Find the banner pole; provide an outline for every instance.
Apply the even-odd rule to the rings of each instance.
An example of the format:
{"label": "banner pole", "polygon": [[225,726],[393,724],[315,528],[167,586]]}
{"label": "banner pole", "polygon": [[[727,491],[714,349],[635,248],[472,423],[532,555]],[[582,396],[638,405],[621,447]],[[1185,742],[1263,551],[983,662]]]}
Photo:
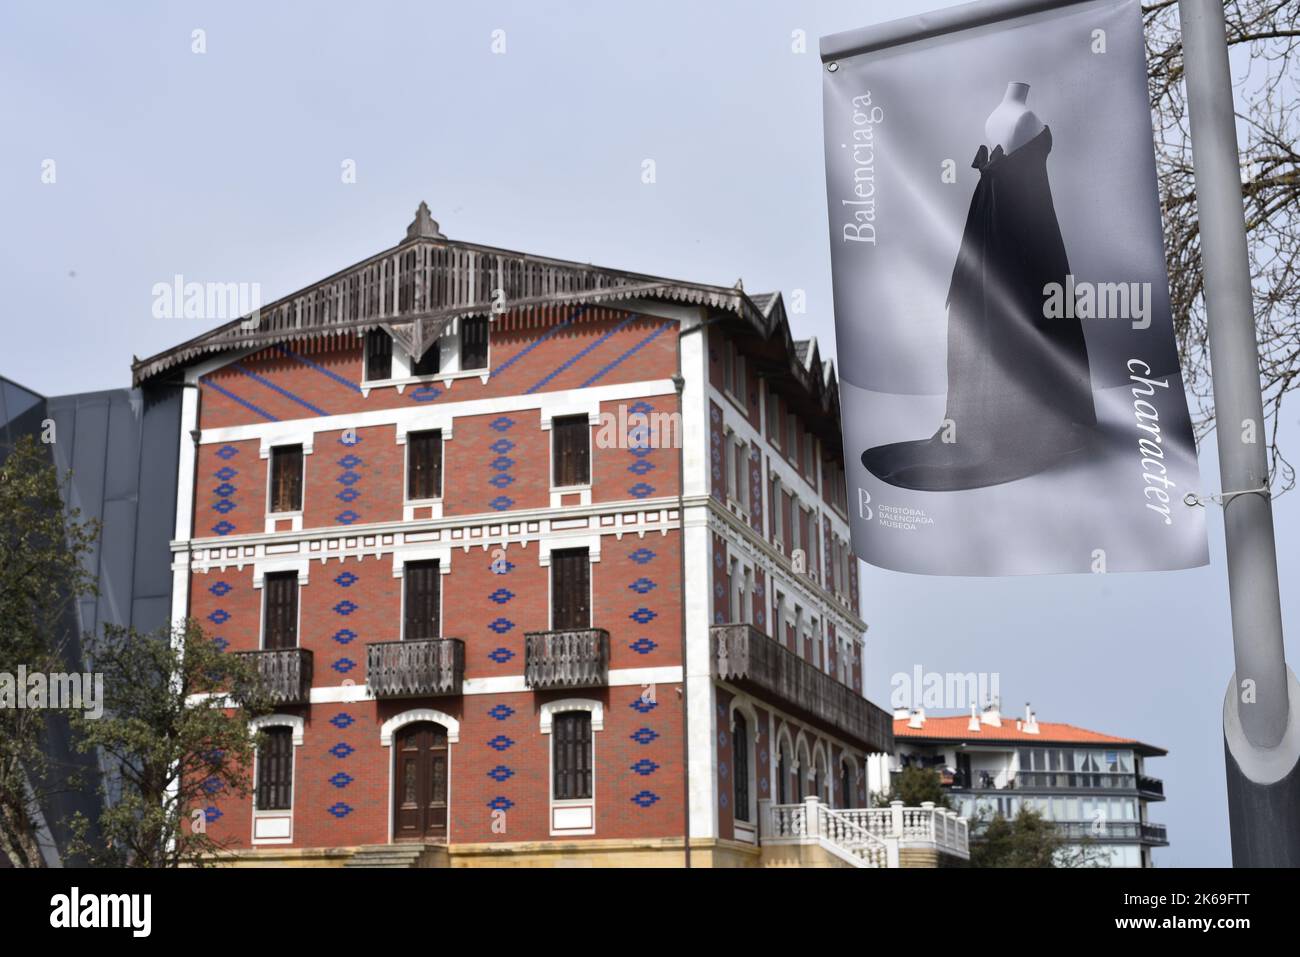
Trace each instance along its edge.
{"label": "banner pole", "polygon": [[1219,0],[1179,0],[1210,347],[1228,571],[1235,671],[1224,702],[1225,759],[1234,866],[1300,866],[1300,775],[1296,771],[1300,740],[1297,730],[1300,691],[1285,662],[1264,421],[1232,89],[1223,8]]}

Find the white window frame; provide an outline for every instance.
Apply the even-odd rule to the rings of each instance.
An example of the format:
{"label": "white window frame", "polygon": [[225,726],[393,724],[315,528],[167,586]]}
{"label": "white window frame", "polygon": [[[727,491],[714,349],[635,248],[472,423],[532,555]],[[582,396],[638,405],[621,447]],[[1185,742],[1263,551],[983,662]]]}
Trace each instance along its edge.
{"label": "white window frame", "polygon": [[588,630],[596,629],[596,611],[594,601],[595,575],[590,566],[599,562],[599,537],[595,546],[591,545],[592,539],[575,539],[570,542],[555,540],[540,543],[542,549],[539,553],[539,565],[547,568],[547,630],[555,630],[553,618],[553,600],[554,596],[553,581],[554,572],[551,561],[551,552],[555,550],[565,551],[586,549],[588,551],[589,565],[588,579],[589,591],[588,601],[589,619]]}
{"label": "white window frame", "polygon": [[[748,775],[749,821],[742,821],[735,817],[733,806],[733,836],[736,840],[757,844],[758,822],[758,762],[761,751],[759,744],[759,723],[756,710],[750,701],[737,697],[732,699],[728,712],[728,729],[731,734],[733,753],[732,766],[734,775],[735,761],[735,716],[737,711],[741,711],[749,730],[749,748],[751,753],[747,757]],[[734,779],[732,785],[732,798],[734,798]]]}
{"label": "white window frame", "polygon": [[[572,494],[576,492],[591,490],[595,464],[593,430],[593,416],[589,413],[580,410],[570,413],[556,412],[546,418],[543,427],[549,434],[548,455],[548,484],[550,493]],[[555,434],[554,423],[555,419],[576,418],[587,415],[588,461],[588,482],[571,485],[557,485],[555,473]]]}
{"label": "white window frame", "polygon": [[[257,777],[259,762],[256,749],[253,762],[252,811],[250,840],[253,845],[283,845],[293,843],[293,819],[299,775],[297,765],[297,750],[305,743],[304,720],[301,716],[275,713],[257,718],[249,722],[250,737],[263,729],[274,727],[290,727],[292,745],[291,760],[290,805],[288,809],[262,810],[257,809]],[[287,828],[287,833],[280,832]]]}
{"label": "white window frame", "polygon": [[[413,558],[408,556],[402,561],[400,579],[400,612],[398,633],[398,640],[406,641],[405,628],[407,618],[405,612],[405,605],[407,593],[407,587],[404,573],[406,564],[433,561],[438,562],[440,578],[444,575],[449,573],[449,569],[444,569],[442,559],[438,556],[423,558]],[[443,601],[444,589],[439,581],[438,607],[437,612],[439,629],[434,641],[444,637]]]}
{"label": "white window frame", "polygon": [[[404,506],[423,507],[442,503],[444,497],[445,481],[446,448],[448,440],[447,430],[439,426],[432,426],[427,428],[414,428],[402,431],[398,437],[398,443],[404,446],[404,464],[402,478]],[[432,498],[414,499],[408,498],[409,486],[409,464],[410,444],[407,440],[411,434],[421,434],[427,432],[440,432],[440,459],[443,466],[440,483],[439,495]],[[441,517],[440,514],[433,517]]]}
{"label": "white window frame", "polygon": [[297,586],[295,635],[297,643],[294,648],[302,649],[302,627],[301,623],[303,602],[302,597],[303,588],[306,583],[306,572],[302,569],[309,561],[304,559],[283,563],[260,563],[255,566],[254,579],[254,588],[261,591],[260,600],[258,650],[267,651],[265,644],[266,606],[267,597],[264,585],[266,573],[276,573],[295,572]]}
{"label": "white window frame", "polygon": [[[539,729],[541,734],[548,736],[547,756],[548,825],[550,836],[579,835],[591,835],[596,833],[597,767],[596,760],[596,734],[604,729],[604,706],[599,700],[574,698],[544,703],[540,708]],[[591,798],[556,800],[554,792],[554,739],[551,735],[554,717],[560,713],[585,711],[591,714]],[[571,826],[561,822],[576,822]]]}
{"label": "white window frame", "polygon": [[[277,522],[292,520],[292,531],[301,531],[307,496],[307,484],[306,480],[307,458],[311,451],[311,442],[297,437],[287,437],[269,441],[260,448],[260,457],[265,458],[267,462],[265,499],[266,533],[273,533]],[[278,512],[272,510],[272,493],[274,477],[274,449],[301,446],[300,504],[298,509],[294,510]]]}

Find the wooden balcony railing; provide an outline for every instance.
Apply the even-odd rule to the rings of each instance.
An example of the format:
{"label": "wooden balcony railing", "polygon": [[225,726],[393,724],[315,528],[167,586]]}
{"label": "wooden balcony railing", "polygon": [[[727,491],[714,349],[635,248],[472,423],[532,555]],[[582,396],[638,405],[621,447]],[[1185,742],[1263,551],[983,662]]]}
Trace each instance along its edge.
{"label": "wooden balcony railing", "polygon": [[603,629],[585,629],[525,633],[525,684],[532,689],[573,688],[605,686],[608,682],[609,653],[609,633]]}
{"label": "wooden balcony railing", "polygon": [[309,702],[313,670],[313,656],[311,650],[300,648],[238,652],[240,656],[250,659],[254,662],[263,691],[268,697],[271,704],[304,704]]}
{"label": "wooden balcony railing", "polygon": [[892,716],[851,689],[747,624],[730,624],[711,627],[713,672],[715,677],[767,696],[786,710],[872,753],[892,753],[894,745]]}
{"label": "wooden balcony railing", "polygon": [[396,698],[455,695],[462,694],[465,657],[463,640],[452,638],[439,639],[391,641],[367,644],[366,684],[376,698]]}

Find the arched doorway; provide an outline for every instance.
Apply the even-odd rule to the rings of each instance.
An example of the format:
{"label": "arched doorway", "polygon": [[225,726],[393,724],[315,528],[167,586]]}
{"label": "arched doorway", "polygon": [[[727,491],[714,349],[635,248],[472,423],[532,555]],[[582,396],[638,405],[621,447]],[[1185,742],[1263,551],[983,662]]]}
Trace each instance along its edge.
{"label": "arched doorway", "polygon": [[394,779],[393,838],[397,841],[430,841],[445,840],[447,835],[448,761],[448,736],[446,728],[436,723],[423,721],[401,726],[394,734]]}

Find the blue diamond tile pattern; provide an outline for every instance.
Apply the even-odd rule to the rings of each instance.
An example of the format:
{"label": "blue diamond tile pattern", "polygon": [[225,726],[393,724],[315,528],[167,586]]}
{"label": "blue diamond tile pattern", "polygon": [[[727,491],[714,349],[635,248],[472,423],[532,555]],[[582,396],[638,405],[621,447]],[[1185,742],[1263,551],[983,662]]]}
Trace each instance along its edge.
{"label": "blue diamond tile pattern", "polygon": [[642,790],[631,798],[632,802],[643,808],[648,808],[660,800],[659,796],[648,790]]}

